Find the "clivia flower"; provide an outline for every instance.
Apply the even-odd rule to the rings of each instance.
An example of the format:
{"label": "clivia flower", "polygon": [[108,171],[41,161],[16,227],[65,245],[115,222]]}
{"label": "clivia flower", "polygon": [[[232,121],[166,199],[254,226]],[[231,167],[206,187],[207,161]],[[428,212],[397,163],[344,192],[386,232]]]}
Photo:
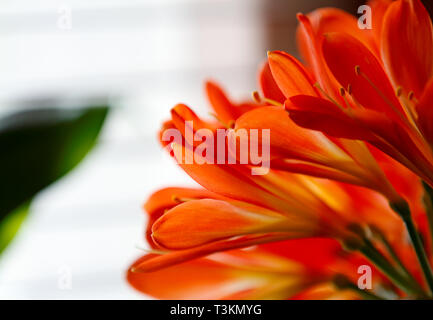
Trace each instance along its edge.
{"label": "clivia flower", "polygon": [[[149,252],[132,264],[126,278],[134,288],[158,299],[367,299],[431,298],[433,293],[432,255],[433,207],[433,114],[429,107],[433,104],[433,30],[429,16],[419,0],[377,0],[368,2],[373,12],[373,30],[358,29],[356,18],[337,9],[319,9],[307,15],[299,15],[298,41],[306,64],[281,51],[268,52],[268,59],[259,72],[260,93],[254,92],[254,101],[234,103],[220,87],[212,82],[206,82],[206,92],[213,110],[214,120],[203,120],[186,105],[180,104],[172,108],[170,120],[164,123],[159,137],[163,146],[175,159],[181,168],[203,188],[166,188],[158,191],[149,198],[144,208],[148,215],[146,238],[150,247]],[[249,156],[247,162],[238,161],[242,155],[238,147],[230,152],[230,144],[241,140],[239,133],[245,131],[250,152],[253,145],[269,149],[270,168],[265,174],[253,175],[251,169],[257,166]],[[357,286],[357,269],[361,264],[373,268],[372,289],[365,290]],[[229,134],[216,143],[211,138],[226,128]],[[270,130],[270,140],[263,139],[263,130]],[[235,162],[226,162],[230,156]]]}

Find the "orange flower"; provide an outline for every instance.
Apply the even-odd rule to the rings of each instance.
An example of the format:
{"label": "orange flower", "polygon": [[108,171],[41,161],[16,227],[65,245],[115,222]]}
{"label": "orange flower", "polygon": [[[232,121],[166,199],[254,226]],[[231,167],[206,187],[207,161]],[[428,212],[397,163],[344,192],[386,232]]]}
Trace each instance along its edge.
{"label": "orange flower", "polygon": [[[389,182],[364,143],[326,137],[321,133],[304,129],[296,125],[286,114],[283,108],[275,107],[262,107],[242,115],[236,122],[235,129],[255,129],[272,128],[270,145],[272,158],[272,167],[277,169],[308,174],[319,177],[323,177],[367,187],[382,193],[392,202],[400,202],[400,197]],[[269,64],[273,77],[263,77],[263,70],[261,78],[262,90],[266,98],[266,92],[277,92],[277,84],[286,98],[302,94],[308,94],[319,99],[320,93],[314,85],[307,71],[298,60],[283,52],[273,52],[268,54]],[[335,129],[334,122],[324,118],[321,124],[331,130]],[[296,115],[291,114],[292,119],[297,120]],[[262,140],[258,136],[258,141]]]}
{"label": "orange flower", "polygon": [[[281,79],[283,71],[289,78],[293,67],[289,67],[270,56],[270,64],[275,80],[288,99],[285,104],[292,120],[302,127],[321,131],[330,136],[341,138],[363,140],[378,148],[410,169],[429,184],[433,184],[433,155],[431,147],[429,117],[433,86],[430,82],[433,70],[431,57],[433,52],[432,25],[428,14],[419,0],[399,0],[391,4],[387,1],[376,1],[372,3],[378,6],[388,7],[383,17],[382,28],[373,29],[373,33],[355,28],[356,21],[337,11],[324,9],[316,11],[307,16],[299,15],[300,27],[298,32],[301,51],[305,55],[320,92],[319,96],[306,89],[301,93],[293,91],[287,83],[298,79]],[[385,10],[377,10],[376,15],[384,14]]]}
{"label": "orange flower", "polygon": [[[346,277],[353,277],[353,270],[356,270],[359,263],[367,263],[354,256],[344,256],[339,243],[328,239],[304,239],[294,241],[273,243],[269,245],[258,246],[248,250],[233,250],[212,255],[150,273],[128,272],[128,280],[135,289],[159,299],[309,299],[357,299],[360,297],[349,290],[338,290],[333,284],[336,274]],[[141,258],[134,263],[133,268],[152,258],[151,254]],[[316,253],[312,259],[310,254],[313,249]],[[377,283],[387,283],[378,278]]]}
{"label": "orange flower", "polygon": [[[171,143],[169,149],[182,168],[206,190],[175,188],[164,189],[152,195],[144,207],[149,214],[147,237],[152,247],[162,253],[149,255],[135,263],[130,278],[134,286],[138,286],[135,281],[147,281],[147,276],[134,275],[138,273],[151,272],[165,276],[165,268],[176,268],[176,265],[195,268],[195,262],[188,262],[218,252],[289,239],[323,236],[334,238],[349,246],[363,245],[357,233],[351,230],[351,225],[358,224],[374,226],[389,235],[399,238],[403,231],[402,223],[391,211],[384,200],[377,194],[357,191],[356,187],[351,187],[332,181],[322,180],[297,174],[272,170],[265,176],[251,176],[247,165],[233,164],[201,163],[195,154],[194,163],[188,164],[182,159],[194,152],[194,148],[187,148],[185,144],[195,144],[184,137],[183,144]],[[204,127],[213,130],[219,126],[202,120],[185,105],[178,105],[172,111],[172,121],[163,127],[176,127],[183,133],[186,120],[193,120],[193,132]],[[258,112],[264,109],[256,107],[239,118]],[[320,144],[316,143],[317,150],[324,150]],[[309,134],[298,142],[305,141]]]}
{"label": "orange flower", "polygon": [[[168,188],[155,192],[143,206],[149,215],[146,237],[150,247],[149,253],[133,263],[127,275],[129,283],[139,291],[162,299],[249,299],[406,298],[424,298],[433,296],[433,274],[429,265],[432,255],[425,252],[425,248],[433,248],[428,222],[433,222],[433,190],[430,199],[421,184],[421,179],[433,187],[433,130],[431,105],[433,101],[433,31],[431,21],[419,0],[375,0],[368,3],[374,9],[373,30],[359,30],[356,18],[337,9],[319,9],[307,15],[299,15],[298,42],[307,66],[288,54],[280,51],[270,52],[259,73],[259,83],[263,97],[254,91],[254,101],[234,103],[220,87],[212,82],[206,82],[206,93],[214,113],[212,120],[203,120],[186,105],[178,104],[171,111],[171,119],[164,123],[159,137],[162,144],[183,170],[205,189]],[[247,130],[248,143],[270,148],[270,169],[263,175],[250,174],[255,165],[250,156],[242,163],[239,143],[233,151],[229,145],[242,139],[236,134]],[[371,263],[375,273],[373,291],[363,291],[356,286],[358,266]],[[230,132],[215,144],[210,138],[224,128]],[[271,131],[269,141],[262,139],[267,128]],[[418,231],[426,238],[425,245],[421,242]],[[395,49],[404,44],[408,50]],[[179,136],[166,134],[175,130]]]}

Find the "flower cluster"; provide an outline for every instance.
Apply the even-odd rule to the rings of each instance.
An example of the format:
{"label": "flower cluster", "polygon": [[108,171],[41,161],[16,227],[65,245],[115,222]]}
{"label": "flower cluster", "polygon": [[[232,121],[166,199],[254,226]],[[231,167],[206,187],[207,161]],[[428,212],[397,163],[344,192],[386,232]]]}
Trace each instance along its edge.
{"label": "flower cluster", "polygon": [[[373,0],[368,3],[372,10],[373,29],[360,29],[356,17],[334,8],[319,9],[307,15],[298,14],[298,43],[305,65],[286,52],[272,51],[259,71],[259,88],[250,102],[236,103],[214,82],[206,82],[206,92],[216,120],[207,121],[200,118],[186,105],[180,104],[171,109],[171,120],[164,123],[160,135],[161,144],[177,161],[180,167],[200,185],[202,189],[168,188],[155,192],[143,206],[149,217],[146,235],[151,250],[131,266],[127,275],[129,283],[140,292],[162,299],[366,299],[432,298],[433,285],[432,264],[433,196],[433,30],[429,15],[419,0]],[[217,157],[217,146],[197,142],[184,134],[176,142],[164,139],[165,130],[174,129],[184,132],[187,123],[193,133],[205,128],[211,134],[224,127],[234,134],[225,136],[223,148],[230,156],[229,139],[239,140],[239,131],[271,130],[268,142],[258,134],[245,136],[249,145],[269,148],[270,169],[264,175],[251,175],[255,162],[200,161],[200,155],[204,158]],[[366,289],[359,286],[359,266],[372,267],[372,285]],[[239,150],[231,149],[231,156],[239,159]],[[181,161],[190,156],[193,162]]]}

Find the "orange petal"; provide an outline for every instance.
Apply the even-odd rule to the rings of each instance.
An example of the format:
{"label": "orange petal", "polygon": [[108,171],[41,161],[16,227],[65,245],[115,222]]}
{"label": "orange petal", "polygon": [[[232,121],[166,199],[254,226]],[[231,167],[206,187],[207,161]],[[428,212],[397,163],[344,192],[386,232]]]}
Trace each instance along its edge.
{"label": "orange petal", "polygon": [[268,210],[256,206],[244,204],[236,206],[224,201],[209,199],[193,200],[179,205],[168,211],[163,215],[153,224],[152,233],[153,240],[162,247],[169,249],[184,249],[204,244],[213,241],[231,237],[255,233],[278,232],[282,232],[287,231],[289,227],[302,232],[300,222],[295,228],[295,225],[288,226],[286,217]]}
{"label": "orange petal", "polygon": [[189,249],[174,251],[160,255],[153,255],[141,262],[136,264],[132,270],[134,272],[150,272],[162,269],[174,265],[209,255],[209,254],[256,245],[275,241],[279,241],[287,239],[287,234],[267,234],[263,235],[251,235],[222,240],[213,242]]}
{"label": "orange petal", "polygon": [[[335,145],[328,139],[323,134],[302,128],[295,124],[289,117],[288,113],[284,109],[277,107],[263,107],[251,111],[243,115],[236,121],[235,130],[242,129],[256,129],[260,132],[264,129],[270,129],[270,145],[271,159],[279,157],[292,158],[304,160],[322,164],[337,161],[349,161],[350,159]],[[260,146],[262,140],[259,133],[258,140]]]}
{"label": "orange petal", "polygon": [[[194,134],[197,130],[204,129],[208,129],[212,131],[216,130],[218,126],[217,124],[203,121],[187,106],[183,104],[177,104],[171,111],[172,121],[175,126],[181,133],[185,139],[187,143],[191,145],[195,145],[200,143],[200,141],[194,141]],[[192,133],[189,136],[188,132]]]}
{"label": "orange petal", "polygon": [[422,96],[421,97],[419,102],[417,106],[416,105],[416,110],[418,114],[418,123],[421,129],[423,134],[432,146],[433,144],[433,78],[427,85]]}
{"label": "orange petal", "polygon": [[150,245],[155,246],[151,236],[151,231],[153,223],[166,211],[174,207],[180,203],[184,199],[199,199],[208,198],[221,199],[222,197],[203,189],[179,188],[172,187],[162,189],[152,194],[149,198],[144,205],[144,210],[148,213],[149,217],[147,224],[146,237]]}
{"label": "orange petal", "polygon": [[302,14],[298,14],[297,17],[300,23],[297,32],[298,45],[302,55],[307,62],[313,73],[316,80],[324,91],[325,91],[335,100],[344,103],[339,91],[338,83],[327,66],[324,59],[322,49],[323,35],[318,35],[314,29],[310,20],[308,17]]}
{"label": "orange petal", "polygon": [[236,104],[232,103],[226,94],[218,85],[211,81],[207,81],[205,85],[206,92],[210,103],[218,118],[226,124],[230,124],[234,120],[235,120],[243,113],[255,107],[255,105],[251,103],[246,103]]}
{"label": "orange petal", "polygon": [[[227,282],[236,280],[235,275],[228,267],[220,263],[206,259],[199,259],[150,273],[141,273],[128,271],[127,278],[128,282],[137,290],[141,292],[152,296],[158,299],[220,299],[226,295],[233,292],[223,288]],[[153,255],[148,255],[139,259],[132,265],[132,269],[155,256]]]}
{"label": "orange petal", "polygon": [[[353,95],[359,103],[366,108],[384,112],[390,117],[394,119],[399,119],[397,113],[403,114],[401,106],[389,81],[380,63],[372,53],[358,40],[344,33],[331,33],[326,36],[323,43],[323,51],[326,62],[335,77],[340,83],[343,88],[347,88],[350,83]],[[358,75],[355,71],[355,67],[359,67],[359,69],[362,74]],[[373,86],[369,81],[374,82]],[[364,75],[370,79],[367,80]]]}
{"label": "orange petal", "polygon": [[[207,259],[199,259],[187,262],[150,273],[128,272],[127,279],[134,288],[144,293],[160,299],[239,299],[288,298],[312,283],[314,280],[304,267],[280,256],[271,254],[256,249],[247,251],[235,250],[224,253],[215,254]],[[148,255],[141,258],[132,265],[131,269],[153,257]],[[279,285],[275,286],[276,279]],[[315,278],[320,279],[316,274]]]}
{"label": "orange petal", "polygon": [[312,86],[313,82],[305,69],[300,62],[290,55],[281,51],[274,51],[269,53],[268,54],[268,62],[274,79],[280,89],[286,98],[299,94],[318,95],[317,90]]}
{"label": "orange petal", "polygon": [[366,141],[374,140],[374,136],[339,110],[337,106],[327,100],[319,98],[304,95],[301,95],[290,98],[290,103],[286,101],[286,107],[289,111],[290,118],[296,123],[302,127],[321,131],[329,135],[342,138],[365,140]]}
{"label": "orange petal", "polygon": [[337,181],[358,185],[365,185],[364,181],[356,177],[343,172],[341,170],[335,169],[328,167],[314,164],[295,161],[286,161],[278,159],[271,162],[271,167],[276,170],[280,170],[295,173],[303,174],[315,177],[331,179]]}
{"label": "orange petal", "polygon": [[429,172],[429,166],[425,157],[409,137],[408,134],[384,114],[372,110],[364,109],[359,109],[351,110],[352,117],[347,116],[332,103],[323,99],[301,95],[293,97],[286,102],[286,107],[289,111],[289,115],[294,122],[303,127],[321,131],[328,135],[343,138],[367,141],[406,166],[425,179],[430,180],[422,171]]}
{"label": "orange petal", "polygon": [[[307,15],[311,23],[314,33],[319,40],[324,34],[334,32],[344,32],[356,38],[360,41],[373,52],[376,54],[378,53],[378,48],[375,43],[371,33],[368,29],[360,29],[358,25],[358,18],[340,9],[334,8],[322,8],[315,10]],[[373,16],[377,13],[373,10]]]}
{"label": "orange petal", "polygon": [[165,131],[170,129],[174,129],[176,128],[172,120],[166,120],[168,121],[164,121],[158,133],[158,139],[161,144],[164,148],[166,146],[171,142],[169,141],[165,141],[162,139]]}
{"label": "orange petal", "polygon": [[384,18],[382,34],[382,58],[389,74],[395,86],[401,86],[406,93],[413,91],[416,97],[420,97],[425,86],[429,80],[433,75],[433,30],[431,21],[428,13],[422,4],[420,0],[399,0],[391,4]]}
{"label": "orange petal", "polygon": [[279,88],[273,77],[270,67],[268,62],[266,61],[263,65],[259,73],[259,84],[263,93],[264,97],[284,104],[285,97]]}
{"label": "orange petal", "polygon": [[[390,0],[368,0],[367,5],[371,8],[372,16],[372,30],[364,30],[367,31],[372,31],[376,47],[379,48],[379,53],[380,51],[382,36],[382,30],[384,17],[389,5],[394,1]],[[334,30],[337,31],[339,30]]]}
{"label": "orange petal", "polygon": [[310,269],[324,272],[326,268],[324,267],[333,265],[341,256],[343,250],[340,244],[337,240],[326,238],[307,238],[303,239],[295,239],[279,242],[274,242],[261,245],[260,247],[267,252],[282,256],[286,258],[300,263]]}
{"label": "orange petal", "polygon": [[177,144],[172,145],[176,159],[181,168],[197,182],[209,191],[231,198],[248,202],[273,209],[285,211],[289,209],[285,203],[279,198],[268,192],[253,181],[250,177],[250,173],[245,173],[246,167],[240,165],[218,164],[211,164],[204,161],[201,165],[195,161],[191,164],[186,163],[186,158],[200,158],[200,155],[194,154],[191,149]]}

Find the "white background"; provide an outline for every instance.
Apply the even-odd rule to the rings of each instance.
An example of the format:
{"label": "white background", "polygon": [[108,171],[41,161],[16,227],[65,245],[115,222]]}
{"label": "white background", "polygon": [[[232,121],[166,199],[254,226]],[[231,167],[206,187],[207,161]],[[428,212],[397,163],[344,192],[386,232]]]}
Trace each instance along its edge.
{"label": "white background", "polygon": [[[165,158],[156,140],[156,133],[162,120],[168,117],[170,108],[177,102],[184,101],[206,116],[202,82],[208,76],[223,81],[236,98],[247,97],[256,88],[255,67],[265,56],[260,23],[262,1],[190,0],[155,0],[151,1],[99,0],[52,1],[34,0],[2,1],[0,9],[0,102],[2,113],[44,101],[109,97],[114,106],[97,147],[74,172],[39,195],[33,203],[31,213],[14,241],[0,259],[0,299],[123,299],[146,298],[129,287],[124,279],[125,272],[131,262],[143,253],[136,246],[143,247],[143,233],[145,217],[141,207],[148,194],[162,186],[193,184],[170,159]],[[71,29],[62,29],[59,20],[65,9],[71,12]]]}

